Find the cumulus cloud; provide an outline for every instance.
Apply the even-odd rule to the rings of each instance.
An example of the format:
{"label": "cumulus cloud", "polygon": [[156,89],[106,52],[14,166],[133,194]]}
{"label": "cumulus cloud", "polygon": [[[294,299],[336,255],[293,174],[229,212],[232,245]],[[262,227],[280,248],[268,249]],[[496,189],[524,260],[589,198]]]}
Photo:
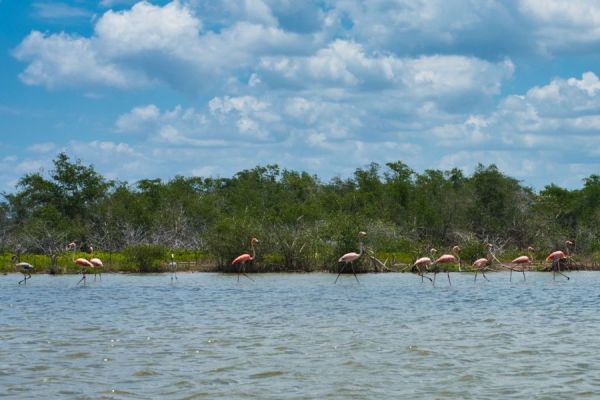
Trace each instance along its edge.
{"label": "cumulus cloud", "polygon": [[[520,63],[528,57],[546,61],[559,54],[586,54],[600,44],[598,17],[600,0],[503,1],[441,0],[354,0],[293,2],[278,0],[180,0],[157,5],[142,1],[130,7],[107,10],[94,21],[92,33],[87,36],[66,32],[30,32],[12,53],[26,65],[19,76],[24,83],[52,88],[82,88],[85,93],[111,96],[110,88],[133,91],[143,87],[153,100],[141,101],[133,94],[103,140],[74,140],[66,149],[123,179],[182,174],[218,173],[224,175],[261,163],[277,162],[286,167],[311,170],[325,177],[335,174],[349,174],[362,163],[402,160],[417,169],[461,167],[469,171],[480,162],[493,162],[512,175],[535,182],[548,183],[548,176],[562,173],[560,183],[577,184],[585,167],[598,165],[597,127],[600,123],[600,81],[593,71],[578,77],[556,78],[509,95],[505,84],[519,74]],[[101,0],[98,7],[126,6],[135,2],[125,0]],[[28,151],[47,158],[44,143],[28,147]]]}
{"label": "cumulus cloud", "polygon": [[415,97],[425,97],[456,96],[468,93],[490,95],[498,94],[503,80],[511,76],[515,68],[510,59],[496,64],[472,57],[439,55],[414,58],[403,58],[390,55],[368,54],[360,44],[343,40],[336,40],[326,48],[319,50],[315,54],[303,57],[262,57],[261,62],[261,80],[275,87],[289,86],[302,88],[313,87],[333,87],[353,89],[363,91],[400,90]]}
{"label": "cumulus cloud", "polygon": [[132,88],[163,82],[181,91],[194,92],[215,86],[216,77],[227,78],[232,71],[239,71],[252,64],[253,58],[264,54],[299,51],[305,45],[296,34],[286,32],[276,27],[244,21],[238,22],[217,32],[203,30],[203,23],[186,4],[177,1],[171,2],[161,7],[143,1],[134,5],[131,9],[117,12],[108,10],[97,20],[92,37],[83,37],[65,33],[47,34],[36,31],[31,32],[14,51],[15,58],[29,64],[20,76],[24,83],[31,85],[43,85],[50,88],[91,85],[101,85],[120,88]]}
{"label": "cumulus cloud", "polygon": [[530,18],[533,25],[532,31],[536,39],[536,44],[541,51],[551,53],[559,51],[573,52],[584,50],[592,46],[597,48],[600,40],[600,0],[521,0],[519,4],[519,10],[526,16]]}

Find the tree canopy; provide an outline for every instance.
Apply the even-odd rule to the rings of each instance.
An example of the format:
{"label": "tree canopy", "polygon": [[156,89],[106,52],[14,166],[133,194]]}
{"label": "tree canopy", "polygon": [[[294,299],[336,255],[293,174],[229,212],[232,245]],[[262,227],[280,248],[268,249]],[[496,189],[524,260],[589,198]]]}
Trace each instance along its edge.
{"label": "tree canopy", "polygon": [[368,239],[372,247],[388,251],[406,249],[408,243],[419,249],[429,245],[447,246],[464,241],[497,241],[514,248],[525,248],[530,245],[551,249],[566,239],[576,240],[578,251],[590,253],[600,251],[600,176],[592,175],[584,180],[582,189],[570,190],[550,184],[538,193],[502,172],[494,165],[479,165],[471,175],[465,175],[460,169],[415,171],[401,161],[387,163],[384,167],[375,162],[358,169],[348,178],[337,177],[326,183],[309,173],[282,169],[276,165],[259,166],[239,172],[228,178],[177,176],[167,181],[150,178],[131,183],[107,180],[90,165],[61,153],[54,161],[54,169],[47,173],[39,172],[25,175],[19,180],[14,193],[5,194],[0,206],[0,245],[4,251],[56,252],[65,242],[94,243],[95,247],[115,251],[141,244],[161,245],[173,249],[191,249],[212,254],[218,262],[224,263],[240,249],[247,248],[249,236],[262,236],[265,257],[287,265],[311,257],[326,261],[345,250],[355,249],[357,230],[369,230]]}

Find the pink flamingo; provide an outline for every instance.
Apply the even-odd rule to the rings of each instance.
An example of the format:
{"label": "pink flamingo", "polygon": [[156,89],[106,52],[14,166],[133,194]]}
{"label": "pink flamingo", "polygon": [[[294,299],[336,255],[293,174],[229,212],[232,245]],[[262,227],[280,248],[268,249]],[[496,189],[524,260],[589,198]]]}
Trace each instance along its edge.
{"label": "pink flamingo", "polygon": [[334,283],[337,283],[337,281],[342,272],[343,272],[349,263],[354,276],[358,283],[359,281],[353,267],[353,262],[362,256],[364,248],[362,237],[366,236],[366,232],[362,231],[358,233],[359,241],[359,253],[352,252],[344,254],[338,259],[338,263],[344,263],[341,270],[339,272]]}
{"label": "pink flamingo", "polygon": [[546,262],[552,262],[551,267],[553,271],[553,279],[555,279],[555,274],[558,273],[565,277],[569,280],[570,278],[561,272],[560,271],[560,265],[561,261],[566,260],[569,256],[569,246],[573,245],[573,242],[566,240],[565,243],[565,252],[559,250],[553,252],[546,257]]}
{"label": "pink flamingo", "polygon": [[82,277],[78,282],[77,285],[83,282],[84,286],[86,283],[86,268],[92,268],[93,264],[88,260],[84,258],[79,258],[75,259],[75,257],[74,257],[77,246],[75,242],[71,242],[66,246],[67,251],[73,251],[73,261],[77,266],[81,267],[81,271]]}
{"label": "pink flamingo", "polygon": [[526,279],[525,274],[525,270],[526,266],[533,264],[533,255],[534,251],[535,251],[533,247],[529,246],[527,250],[528,250],[529,255],[523,255],[518,257],[511,261],[512,264],[517,264],[519,267],[510,267],[510,281],[512,281],[512,274],[513,270],[519,271],[520,270],[523,274],[524,282]]}
{"label": "pink flamingo", "polygon": [[426,278],[433,282],[431,278],[424,276],[424,274],[427,270],[429,266],[433,263],[432,259],[437,251],[435,248],[431,248],[430,251],[431,258],[429,257],[422,257],[416,260],[414,264],[413,263],[413,267],[417,274],[421,276],[422,277],[422,281],[423,283],[423,278]]}
{"label": "pink flamingo", "polygon": [[[461,250],[459,246],[454,246],[452,249],[452,254],[445,254],[439,257],[433,264],[433,270],[434,274],[433,283],[434,285],[436,276],[440,271],[439,265],[443,265],[460,263],[460,258],[459,254],[460,250]],[[451,285],[450,275],[448,270],[446,270],[449,283]]]}
{"label": "pink flamingo", "polygon": [[476,281],[477,276],[478,272],[481,272],[485,280],[489,281],[489,280],[485,275],[485,274],[484,270],[488,263],[491,263],[492,257],[492,249],[493,245],[491,244],[487,244],[488,250],[488,254],[486,258],[480,258],[474,261],[472,265],[475,269],[475,274],[474,281]]}
{"label": "pink flamingo", "polygon": [[241,273],[249,279],[252,280],[245,272],[245,266],[246,262],[251,261],[255,259],[255,249],[254,245],[259,242],[257,238],[253,237],[251,240],[252,256],[246,253],[242,254],[234,259],[231,265],[240,264],[238,271],[238,282]]}
{"label": "pink flamingo", "polygon": [[[89,260],[93,266],[94,274],[94,280],[96,280],[96,275],[98,274],[101,281],[101,275],[102,271],[101,269],[103,266],[103,262],[98,258],[94,257]],[[90,255],[93,255],[93,248],[90,244],[89,249]]]}

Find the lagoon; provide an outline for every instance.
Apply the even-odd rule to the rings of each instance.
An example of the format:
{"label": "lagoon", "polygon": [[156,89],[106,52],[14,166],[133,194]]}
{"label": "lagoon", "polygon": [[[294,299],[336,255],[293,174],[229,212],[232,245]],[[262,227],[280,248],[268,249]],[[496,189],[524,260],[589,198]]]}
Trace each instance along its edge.
{"label": "lagoon", "polygon": [[252,281],[229,274],[183,273],[172,284],[169,274],[145,275],[104,274],[101,281],[88,277],[88,286],[76,286],[79,276],[34,275],[25,286],[16,284],[21,275],[0,276],[0,397],[24,398],[129,399],[159,398],[168,399],[277,399],[452,398],[503,399],[518,398],[548,399],[596,397],[600,390],[600,277],[597,272],[572,272],[570,281],[544,273],[528,273],[525,283],[517,273],[510,284],[507,273],[489,273],[490,283],[479,279],[474,283],[472,274],[454,272],[450,288],[444,275],[438,276],[437,288],[411,274],[394,273],[359,275],[360,285],[352,275],[342,276],[334,286],[335,274],[255,274]]}

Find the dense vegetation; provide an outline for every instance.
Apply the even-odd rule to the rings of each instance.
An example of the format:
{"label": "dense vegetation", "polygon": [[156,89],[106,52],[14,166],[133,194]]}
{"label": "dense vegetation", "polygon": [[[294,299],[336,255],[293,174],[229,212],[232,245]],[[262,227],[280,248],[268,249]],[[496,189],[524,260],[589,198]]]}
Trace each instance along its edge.
{"label": "dense vegetation", "polygon": [[365,244],[380,259],[393,257],[400,262],[409,262],[432,246],[444,249],[456,244],[463,246],[463,257],[467,262],[485,253],[485,242],[492,242],[508,256],[532,245],[542,253],[561,247],[566,238],[575,241],[577,253],[589,259],[600,251],[600,175],[585,178],[582,189],[569,190],[550,184],[538,193],[498,170],[494,165],[480,165],[470,177],[457,168],[449,171],[431,170],[417,173],[400,161],[381,165],[374,163],[356,170],[350,179],[335,178],[327,183],[308,173],[281,169],[274,164],[241,171],[230,178],[176,177],[167,182],[156,179],[144,179],[133,184],[107,180],[94,169],[61,153],[54,161],[54,168],[48,175],[41,172],[24,175],[19,181],[14,193],[5,194],[0,206],[0,252],[9,266],[9,254],[44,254],[54,267],[71,259],[65,252],[65,244],[74,241],[84,251],[90,244],[107,259],[139,261],[145,248],[153,255],[143,270],[154,271],[172,251],[181,259],[200,259],[217,267],[226,265],[242,251],[249,251],[249,240],[253,235],[261,239],[254,268],[269,270],[306,270],[331,268],[340,254],[357,249],[357,230],[368,231]]}

